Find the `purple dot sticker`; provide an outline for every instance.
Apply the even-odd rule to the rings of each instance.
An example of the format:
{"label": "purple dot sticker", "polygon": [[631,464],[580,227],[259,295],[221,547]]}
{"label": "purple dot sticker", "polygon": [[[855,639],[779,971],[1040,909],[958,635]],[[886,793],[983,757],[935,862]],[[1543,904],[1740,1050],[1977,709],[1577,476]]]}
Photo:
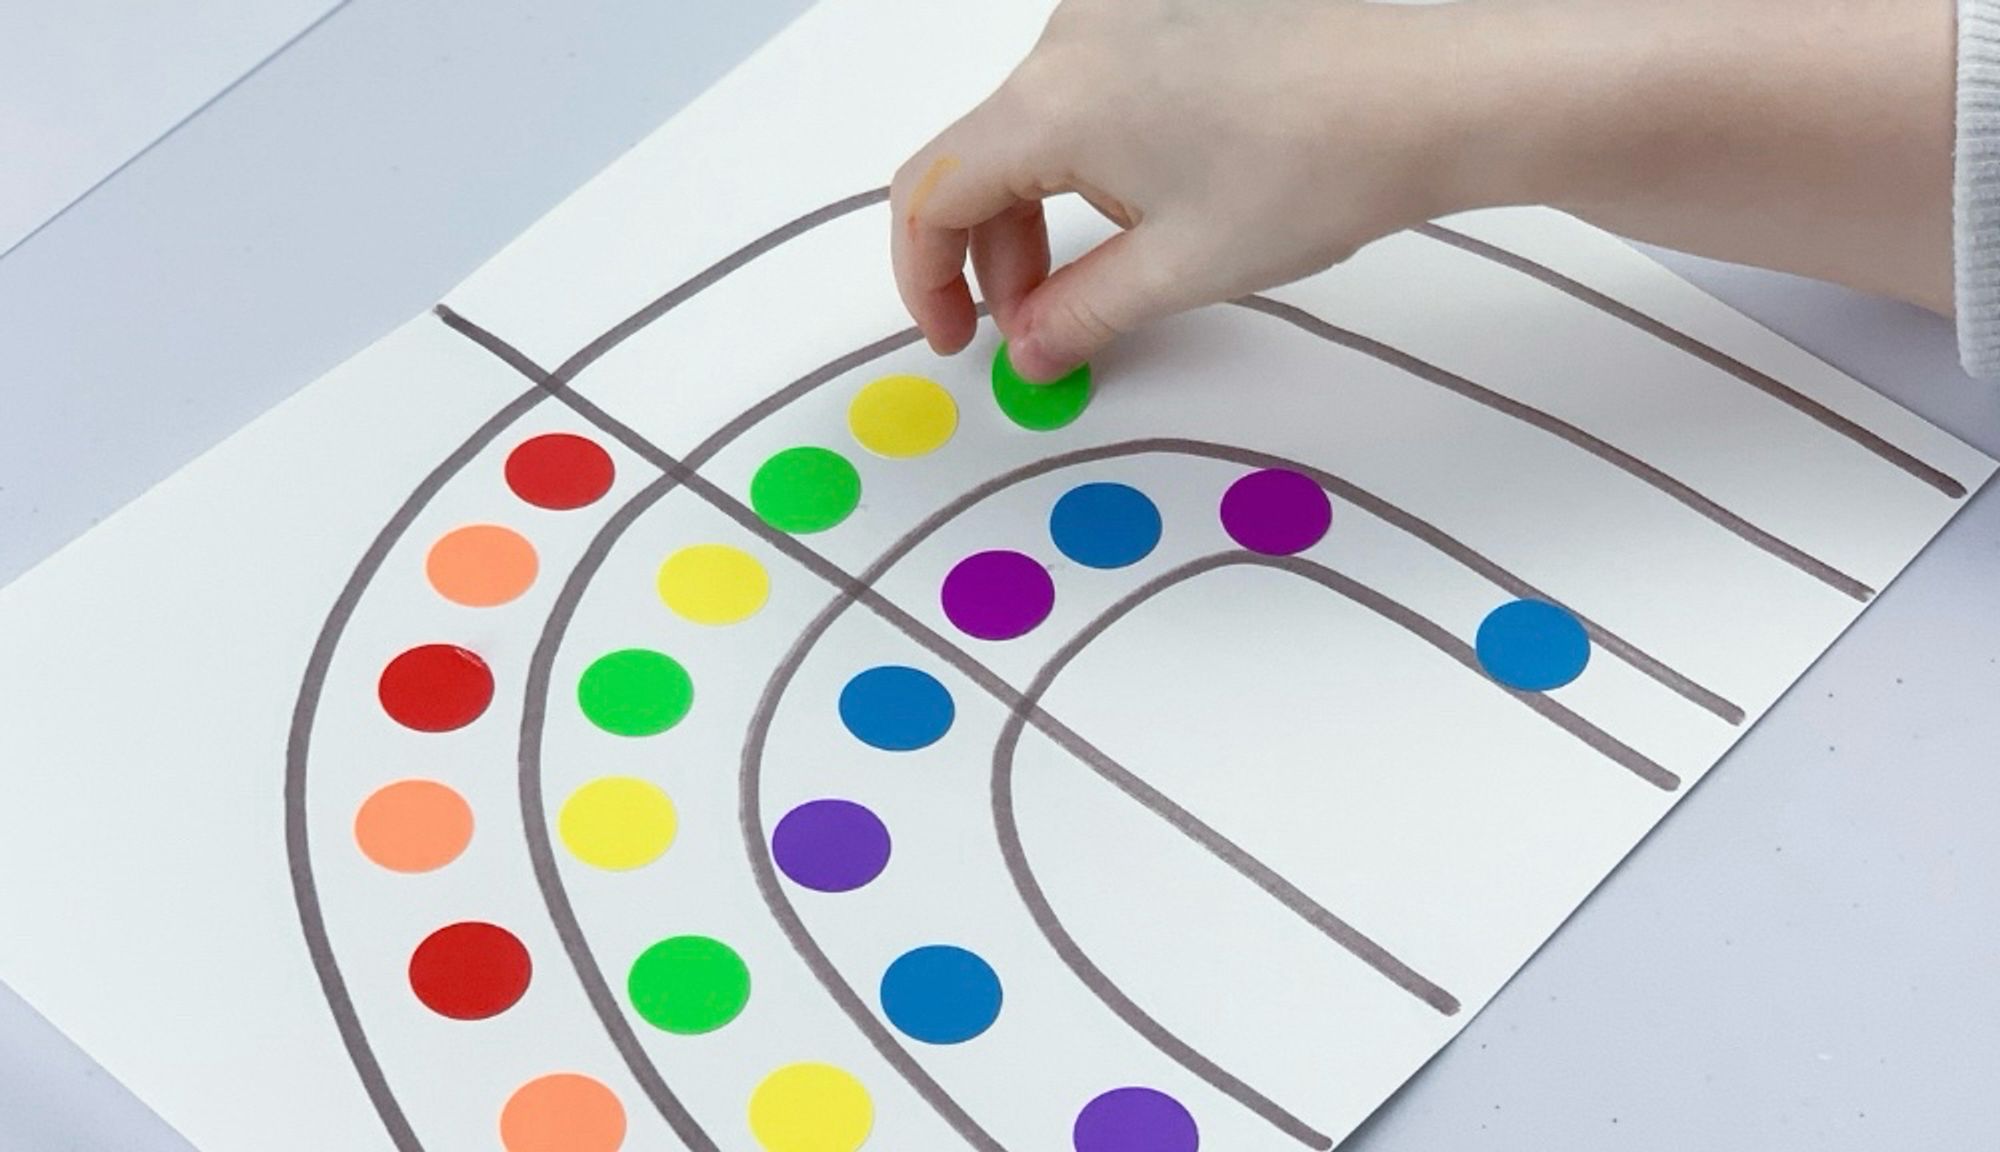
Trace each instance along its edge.
{"label": "purple dot sticker", "polygon": [[889,831],[876,814],[860,804],[838,799],[820,799],[800,805],[782,817],[772,837],[773,859],[786,876],[803,887],[825,893],[843,893],[861,888],[883,873],[892,851]]}
{"label": "purple dot sticker", "polygon": [[1200,1137],[1193,1117],[1176,1099],[1152,1088],[1124,1087],[1101,1094],[1083,1108],[1074,1125],[1073,1142],[1076,1152],[1197,1152]]}
{"label": "purple dot sticker", "polygon": [[1048,571],[1035,559],[1015,551],[997,550],[977,553],[960,561],[948,574],[942,586],[941,599],[944,613],[959,630],[975,638],[994,641],[1014,639],[1032,630],[1047,617],[1053,606],[1055,589]]}
{"label": "purple dot sticker", "polygon": [[1224,528],[1241,547],[1267,555],[1293,555],[1317,543],[1329,529],[1332,512],[1331,503],[1324,489],[1309,477],[1288,469],[1265,469],[1245,475],[1232,484],[1222,499],[1220,513]]}

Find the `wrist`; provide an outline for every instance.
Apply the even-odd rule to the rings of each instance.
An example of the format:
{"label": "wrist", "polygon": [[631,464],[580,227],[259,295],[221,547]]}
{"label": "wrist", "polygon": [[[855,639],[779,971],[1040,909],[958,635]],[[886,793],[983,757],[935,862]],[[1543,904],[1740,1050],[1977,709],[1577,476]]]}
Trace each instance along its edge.
{"label": "wrist", "polygon": [[1686,105],[1688,92],[1676,91],[1677,79],[1669,45],[1647,45],[1619,27],[1633,12],[1627,4],[1542,0],[1465,0],[1439,9],[1436,34],[1446,51],[1443,196],[1452,211],[1508,205],[1547,204],[1570,209],[1626,199],[1644,183],[1649,159]]}
{"label": "wrist", "polygon": [[1804,6],[1779,0],[1467,0],[1440,10],[1461,65],[1453,79],[1457,148],[1451,197],[1463,208],[1522,203],[1551,205],[1620,234],[1723,259],[1776,268],[1923,302],[1950,296],[1940,271],[1949,266],[1954,28],[1951,5],[1920,0],[1857,0]]}

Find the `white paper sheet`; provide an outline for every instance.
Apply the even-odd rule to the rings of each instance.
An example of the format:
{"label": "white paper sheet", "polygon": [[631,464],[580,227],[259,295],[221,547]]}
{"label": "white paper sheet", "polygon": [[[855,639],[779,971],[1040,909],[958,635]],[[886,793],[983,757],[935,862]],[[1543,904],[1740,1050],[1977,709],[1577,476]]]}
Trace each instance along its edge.
{"label": "white paper sheet", "polygon": [[337,0],[64,0],[60,3],[24,2],[0,6],[0,254],[12,247],[339,4]]}
{"label": "white paper sheet", "polygon": [[[0,974],[205,1150],[540,1148],[501,1120],[518,1089],[556,1072],[601,1084],[630,1148],[833,1149],[856,1104],[784,1100],[765,1078],[801,1061],[844,1069],[867,1099],[869,1148],[1126,1149],[1110,1131],[1155,1109],[1211,1149],[1330,1147],[1448,1040],[1991,474],[1992,462],[1706,297],[1616,241],[1546,211],[1483,213],[1378,244],[1327,276],[1149,328],[1101,359],[1089,408],[1065,429],[1030,433],[1002,417],[989,388],[993,333],[948,361],[913,340],[889,282],[880,183],[899,158],[999,79],[1039,29],[1039,6],[850,2],[822,5],[451,293],[446,316],[417,317],[0,594],[0,757],[14,786],[0,813]],[[726,942],[750,973],[742,1011],[699,1036],[656,1028],[630,994],[628,974],[650,947],[680,935]],[[472,920],[506,928],[533,962],[524,993],[487,1019],[446,1019],[412,986],[412,957],[433,931]],[[455,789],[475,821],[464,854],[422,875],[384,869],[357,845],[356,814],[379,788],[419,776]],[[1559,601],[1594,629],[1583,674],[1550,692],[1505,692],[1472,650],[1489,614],[1523,595]],[[559,813],[592,780],[641,778],[671,797],[679,828],[664,855],[630,871],[596,868],[571,850]],[[868,808],[891,836],[887,868],[852,892],[818,892],[772,856],[775,831],[796,807],[832,797]],[[943,943],[979,956],[1005,990],[989,1028],[962,1043],[934,1044],[883,979],[907,952]],[[1055,595],[1048,618],[1016,640],[973,639],[941,605],[941,583],[963,557],[1002,548],[1045,564]],[[466,727],[418,733],[385,715],[378,680],[398,654],[430,642],[463,646],[490,668],[496,694]],[[652,736],[612,735],[587,718],[579,685],[599,656],[634,646],[671,654],[695,684],[686,719]],[[1259,559],[1240,550],[1218,512],[1226,490],[1260,466],[1300,470],[1331,496],[1331,529],[1297,556]],[[861,505],[833,530],[789,537],[745,506],[762,462],[797,444],[835,449],[857,468]],[[1159,544],[1133,566],[1103,571],[1068,558],[1050,537],[1054,503],[1085,481],[1129,484],[1159,510]],[[949,692],[950,730],[920,750],[885,752],[850,733],[838,702],[858,671],[913,665]],[[928,376],[956,399],[957,431],[933,453],[887,460],[855,444],[847,406],[866,383],[895,372]],[[493,608],[448,603],[426,578],[432,545],[468,523],[504,524],[532,543],[539,565],[526,594]],[[703,542],[741,548],[769,575],[769,600],[739,624],[694,624],[661,603],[662,560]],[[556,431],[600,444],[616,476],[593,503],[556,512],[520,500],[505,475],[518,444]],[[553,1118],[582,1149],[610,1147],[587,1100]],[[1065,252],[1103,233],[1070,204],[1053,214]],[[980,1015],[961,983],[933,1004],[948,1024]],[[753,1108],[825,1139],[793,1145],[752,1123]],[[446,973],[447,994],[489,987],[464,969]]]}

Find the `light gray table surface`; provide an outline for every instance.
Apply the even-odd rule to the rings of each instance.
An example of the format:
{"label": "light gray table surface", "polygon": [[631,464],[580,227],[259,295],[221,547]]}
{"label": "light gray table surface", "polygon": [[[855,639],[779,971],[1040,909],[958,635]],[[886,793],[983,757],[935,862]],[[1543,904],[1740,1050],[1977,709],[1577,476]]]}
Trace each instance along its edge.
{"label": "light gray table surface", "polygon": [[[1345,1152],[1621,1150],[1975,1150],[2000,1143],[2000,495],[1990,492],[1972,505],[1627,862],[1482,1015],[1344,1147]],[[546,209],[659,123],[803,8],[803,0],[603,0],[557,5],[525,0],[354,0],[0,262],[0,582],[10,579],[261,412],[428,305]],[[2000,390],[1958,372],[1949,324],[1910,309],[1793,279],[1668,255],[1668,261],[1702,286],[1989,452],[2000,453]],[[27,1007],[0,989],[0,1151],[185,1152],[185,1144]],[[309,1146],[274,1132],[273,1148]]]}

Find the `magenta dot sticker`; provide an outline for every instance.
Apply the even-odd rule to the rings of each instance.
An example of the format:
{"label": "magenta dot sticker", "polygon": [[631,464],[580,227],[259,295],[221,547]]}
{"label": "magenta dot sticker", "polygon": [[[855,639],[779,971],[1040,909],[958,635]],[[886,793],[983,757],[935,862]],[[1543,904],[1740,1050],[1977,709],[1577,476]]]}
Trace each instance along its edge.
{"label": "magenta dot sticker", "polygon": [[941,599],[945,614],[958,629],[973,637],[988,640],[1009,640],[1025,634],[1041,623],[1053,609],[1055,589],[1047,569],[1031,557],[1015,551],[997,550],[977,553],[960,561],[948,574],[942,586]]}
{"label": "magenta dot sticker", "polygon": [[1101,1094],[1083,1108],[1074,1125],[1073,1142],[1076,1152],[1197,1152],[1200,1143],[1196,1123],[1186,1108],[1173,1097],[1146,1087],[1124,1087]]}
{"label": "magenta dot sticker", "polygon": [[804,887],[820,892],[839,893],[857,890],[874,880],[886,868],[892,848],[888,829],[874,812],[860,804],[838,799],[820,799],[797,806],[781,819],[772,837],[773,859],[787,877]]}
{"label": "magenta dot sticker", "polygon": [[1308,476],[1288,469],[1265,469],[1245,475],[1232,484],[1222,499],[1220,513],[1224,528],[1241,547],[1267,555],[1290,555],[1303,551],[1318,542],[1328,530],[1332,512],[1330,500],[1322,487]]}

